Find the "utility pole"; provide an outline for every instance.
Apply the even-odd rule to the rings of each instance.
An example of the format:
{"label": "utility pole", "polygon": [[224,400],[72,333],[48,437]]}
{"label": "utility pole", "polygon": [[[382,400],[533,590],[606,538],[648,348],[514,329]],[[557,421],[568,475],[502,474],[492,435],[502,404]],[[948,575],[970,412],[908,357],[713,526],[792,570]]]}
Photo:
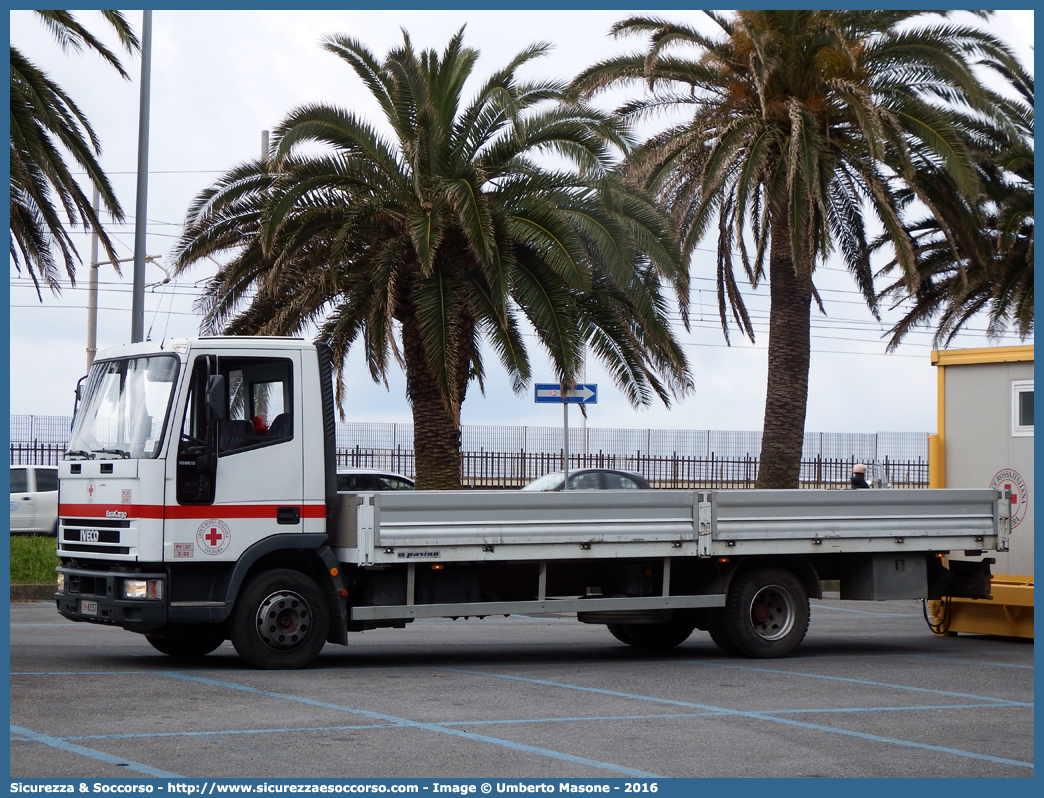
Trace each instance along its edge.
{"label": "utility pole", "polygon": [[150,92],[152,35],[152,10],[143,10],[141,87],[140,92],[135,233],[131,343],[144,341],[144,298],[146,251],[146,234]]}
{"label": "utility pole", "polygon": [[[97,351],[97,316],[98,294],[98,249],[99,243],[98,232],[96,227],[92,232],[88,291],[87,346],[87,371],[89,371]],[[93,203],[95,218],[98,218],[100,199],[99,189],[95,186],[93,193]]]}
{"label": "utility pole", "polygon": [[[563,475],[564,477],[562,490],[565,491],[569,489],[569,438],[568,415],[568,403],[563,400]],[[565,383],[561,389],[565,392]]]}

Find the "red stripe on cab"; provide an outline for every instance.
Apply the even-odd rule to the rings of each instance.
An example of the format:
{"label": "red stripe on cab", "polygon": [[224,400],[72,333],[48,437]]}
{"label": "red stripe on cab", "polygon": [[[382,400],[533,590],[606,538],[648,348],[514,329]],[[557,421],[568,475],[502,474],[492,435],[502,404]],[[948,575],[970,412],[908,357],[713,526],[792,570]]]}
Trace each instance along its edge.
{"label": "red stripe on cab", "polygon": [[60,504],[59,515],[63,517],[137,519],[206,519],[210,518],[273,519],[277,517],[277,512],[280,507],[298,507],[302,518],[326,518],[326,509],[324,504],[297,505],[291,504],[242,504],[190,506],[87,504]]}

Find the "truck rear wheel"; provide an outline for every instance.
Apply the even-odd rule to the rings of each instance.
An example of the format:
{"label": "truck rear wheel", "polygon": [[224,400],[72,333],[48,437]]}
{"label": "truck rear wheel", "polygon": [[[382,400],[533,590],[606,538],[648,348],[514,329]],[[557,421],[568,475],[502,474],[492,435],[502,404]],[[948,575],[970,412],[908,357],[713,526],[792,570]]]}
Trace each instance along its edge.
{"label": "truck rear wheel", "polygon": [[236,651],[249,665],[264,669],[293,669],[305,667],[317,657],[326,642],[329,621],[326,602],[319,588],[310,578],[296,571],[279,569],[264,572],[255,577],[243,590],[233,611],[231,639]]}
{"label": "truck rear wheel", "polygon": [[146,639],[154,649],[169,656],[183,658],[199,658],[207,655],[219,647],[226,638],[222,628],[216,625],[200,625],[172,630],[157,630],[160,634],[146,635]]}
{"label": "truck rear wheel", "polygon": [[608,624],[607,629],[618,640],[634,647],[653,650],[665,650],[675,647],[688,639],[695,627],[695,622],[690,620],[675,620],[668,623],[660,624]]}
{"label": "truck rear wheel", "polygon": [[724,633],[728,641],[740,655],[757,658],[772,658],[786,656],[801,643],[807,631],[810,614],[807,594],[801,582],[787,570],[765,566],[740,574],[731,583],[724,613]]}

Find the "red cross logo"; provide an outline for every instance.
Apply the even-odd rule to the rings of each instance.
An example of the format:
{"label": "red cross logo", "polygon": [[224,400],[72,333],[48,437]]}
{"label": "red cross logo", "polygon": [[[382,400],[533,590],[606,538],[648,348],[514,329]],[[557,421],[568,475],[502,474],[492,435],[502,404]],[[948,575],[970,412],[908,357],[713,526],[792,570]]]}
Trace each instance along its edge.
{"label": "red cross logo", "polygon": [[95,488],[94,487],[93,482],[88,484],[87,492],[88,494],[88,501],[92,501]]}
{"label": "red cross logo", "polygon": [[196,533],[196,540],[200,551],[207,555],[219,555],[227,549],[231,541],[231,531],[225,522],[219,519],[208,519],[199,526]]}
{"label": "red cross logo", "polygon": [[1010,500],[1012,505],[1016,505],[1018,503],[1018,499],[1016,490],[1011,483],[1004,483],[1004,489],[1011,492],[1011,498]]}

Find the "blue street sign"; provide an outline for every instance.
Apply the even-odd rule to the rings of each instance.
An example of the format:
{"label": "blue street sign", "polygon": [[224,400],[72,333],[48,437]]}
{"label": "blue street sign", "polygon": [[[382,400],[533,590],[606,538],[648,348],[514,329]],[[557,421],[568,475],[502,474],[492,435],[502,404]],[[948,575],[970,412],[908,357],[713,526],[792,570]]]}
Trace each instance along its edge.
{"label": "blue street sign", "polygon": [[563,403],[592,404],[597,403],[597,384],[579,384],[570,389],[563,391],[560,384],[555,383],[551,384],[535,384],[535,403]]}

